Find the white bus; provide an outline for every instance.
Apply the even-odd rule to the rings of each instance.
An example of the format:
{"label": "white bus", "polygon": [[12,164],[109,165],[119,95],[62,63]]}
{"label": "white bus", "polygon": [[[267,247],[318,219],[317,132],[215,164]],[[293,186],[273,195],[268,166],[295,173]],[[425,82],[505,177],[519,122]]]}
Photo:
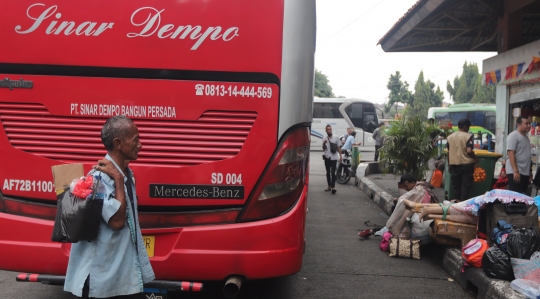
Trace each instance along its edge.
{"label": "white bus", "polygon": [[340,136],[346,134],[348,127],[355,127],[356,134],[356,142],[361,142],[360,151],[374,151],[375,142],[372,137],[372,133],[378,126],[378,120],[377,109],[373,103],[365,100],[340,98],[320,98],[314,97],[313,119],[311,133],[311,150],[322,150],[322,139],[326,134],[325,127],[330,124],[333,130],[333,134]]}

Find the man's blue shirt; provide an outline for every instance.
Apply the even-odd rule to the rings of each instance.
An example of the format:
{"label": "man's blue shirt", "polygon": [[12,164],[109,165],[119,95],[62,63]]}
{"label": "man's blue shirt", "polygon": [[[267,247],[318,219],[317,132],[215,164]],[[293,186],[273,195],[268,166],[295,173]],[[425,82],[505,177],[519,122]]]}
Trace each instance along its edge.
{"label": "man's blue shirt", "polygon": [[348,136],[346,141],[342,148],[344,150],[351,150],[355,140],[355,137],[353,136]]}
{"label": "man's blue shirt", "polygon": [[[143,242],[142,235],[140,231],[137,212],[132,213],[126,185],[124,184],[127,204],[126,221],[123,229],[116,231],[109,227],[107,223],[120,207],[120,202],[114,198],[115,194],[115,181],[103,172],[101,178],[106,190],[105,194],[99,233],[97,239],[91,242],[83,241],[72,244],[64,287],[65,291],[70,292],[77,296],[81,297],[85,281],[90,275],[89,288],[89,297],[102,298],[134,294],[143,292],[143,284],[152,281],[155,277]],[[134,183],[132,187],[134,206],[137,206],[136,189]],[[113,163],[122,174],[123,172],[108,154],[105,158]],[[128,168],[128,176],[133,177],[132,171]],[[124,176],[124,183],[128,178]]]}

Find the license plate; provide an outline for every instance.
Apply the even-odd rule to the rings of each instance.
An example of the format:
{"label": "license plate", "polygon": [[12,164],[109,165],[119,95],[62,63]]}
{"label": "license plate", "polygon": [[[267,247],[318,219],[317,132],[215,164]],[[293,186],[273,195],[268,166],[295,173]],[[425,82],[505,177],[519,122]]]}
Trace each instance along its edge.
{"label": "license plate", "polygon": [[143,236],[143,241],[149,257],[154,257],[155,241],[155,236]]}

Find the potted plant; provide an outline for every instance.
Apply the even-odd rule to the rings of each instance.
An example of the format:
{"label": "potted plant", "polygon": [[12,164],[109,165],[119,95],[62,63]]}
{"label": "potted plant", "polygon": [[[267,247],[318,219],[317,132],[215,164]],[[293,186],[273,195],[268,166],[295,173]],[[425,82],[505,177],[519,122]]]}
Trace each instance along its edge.
{"label": "potted plant", "polygon": [[434,125],[429,125],[424,122],[417,116],[402,118],[397,120],[391,121],[389,127],[384,133],[384,140],[383,145],[380,149],[380,155],[384,173],[392,173],[396,175],[407,173],[412,173],[418,181],[423,180],[428,169],[428,160],[433,157],[436,157],[438,153],[437,149],[433,144],[430,134],[439,129]]}

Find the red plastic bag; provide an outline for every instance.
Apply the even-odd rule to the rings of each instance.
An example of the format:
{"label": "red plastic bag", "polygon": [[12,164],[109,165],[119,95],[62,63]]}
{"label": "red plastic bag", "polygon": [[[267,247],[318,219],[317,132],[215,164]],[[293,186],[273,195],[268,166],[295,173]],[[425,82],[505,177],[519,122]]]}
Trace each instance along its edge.
{"label": "red plastic bag", "polygon": [[71,193],[80,198],[84,199],[86,198],[92,193],[93,179],[92,175],[88,175],[87,177],[83,177],[77,180],[75,184]]}
{"label": "red plastic bag", "polygon": [[499,176],[492,189],[506,189],[508,184],[508,178],[506,174],[505,168],[503,167],[500,172]]}
{"label": "red plastic bag", "polygon": [[443,174],[441,170],[437,169],[436,169],[433,174],[432,177],[430,184],[435,188],[439,188],[442,186],[443,178]]}

